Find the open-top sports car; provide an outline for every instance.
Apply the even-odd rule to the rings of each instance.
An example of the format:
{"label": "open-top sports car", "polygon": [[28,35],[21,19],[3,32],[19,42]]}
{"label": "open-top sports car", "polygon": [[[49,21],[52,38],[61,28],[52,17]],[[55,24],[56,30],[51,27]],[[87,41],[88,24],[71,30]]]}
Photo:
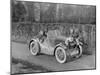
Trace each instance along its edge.
{"label": "open-top sports car", "polygon": [[59,63],[64,63],[71,58],[79,58],[82,54],[82,50],[81,41],[80,43],[77,39],[73,41],[72,39],[72,42],[68,42],[68,37],[66,37],[62,35],[61,35],[59,31],[56,30],[52,31],[54,30],[50,31],[47,31],[49,32],[45,35],[47,36],[41,35],[41,37],[37,37],[32,39],[31,40],[29,44],[29,49],[31,53],[31,54],[35,55],[39,55],[37,54],[41,53],[49,55],[54,55],[56,59]]}

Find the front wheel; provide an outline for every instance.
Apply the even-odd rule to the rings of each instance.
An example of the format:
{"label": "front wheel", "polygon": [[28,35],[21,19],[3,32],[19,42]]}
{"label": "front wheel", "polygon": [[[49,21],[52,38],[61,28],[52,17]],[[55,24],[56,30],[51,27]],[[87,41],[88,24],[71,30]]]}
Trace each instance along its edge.
{"label": "front wheel", "polygon": [[82,46],[80,45],[79,44],[77,48],[78,52],[78,55],[77,53],[76,58],[78,58],[82,56],[82,51],[83,53],[82,48]]}
{"label": "front wheel", "polygon": [[37,55],[39,52],[39,46],[37,42],[35,41],[31,41],[29,45],[29,49],[32,55]]}
{"label": "front wheel", "polygon": [[65,49],[61,47],[57,47],[55,53],[56,60],[60,63],[65,63],[67,61],[67,57],[66,50]]}

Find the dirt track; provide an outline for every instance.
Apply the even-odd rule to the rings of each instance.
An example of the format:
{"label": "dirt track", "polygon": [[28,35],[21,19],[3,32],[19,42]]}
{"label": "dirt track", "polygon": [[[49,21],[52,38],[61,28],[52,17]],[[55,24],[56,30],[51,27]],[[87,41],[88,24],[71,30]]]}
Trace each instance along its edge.
{"label": "dirt track", "polygon": [[86,69],[94,69],[95,67],[95,55],[84,55],[80,58],[76,60],[68,62],[64,64],[59,64],[56,60],[54,56],[42,55],[34,56],[29,52],[27,44],[25,44],[15,42],[10,43],[12,44],[12,56],[15,58],[21,59],[29,62],[32,63],[39,65],[40,65],[53,71],[64,71],[62,70],[66,71],[64,70],[68,71],[66,70],[71,70]]}

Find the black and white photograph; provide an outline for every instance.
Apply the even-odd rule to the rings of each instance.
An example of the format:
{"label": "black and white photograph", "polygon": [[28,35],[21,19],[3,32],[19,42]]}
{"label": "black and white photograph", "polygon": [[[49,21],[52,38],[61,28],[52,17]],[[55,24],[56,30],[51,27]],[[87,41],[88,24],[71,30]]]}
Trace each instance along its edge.
{"label": "black and white photograph", "polygon": [[61,3],[45,2],[33,1],[13,0],[9,0],[11,1],[10,6],[10,10],[11,26],[10,24],[11,33],[10,31],[11,37],[10,41],[11,43],[11,53],[10,57],[11,61],[11,73],[12,75],[21,74],[30,74],[41,73],[60,72],[74,71],[89,70],[95,70],[96,68],[96,5],[87,5],[75,4]]}

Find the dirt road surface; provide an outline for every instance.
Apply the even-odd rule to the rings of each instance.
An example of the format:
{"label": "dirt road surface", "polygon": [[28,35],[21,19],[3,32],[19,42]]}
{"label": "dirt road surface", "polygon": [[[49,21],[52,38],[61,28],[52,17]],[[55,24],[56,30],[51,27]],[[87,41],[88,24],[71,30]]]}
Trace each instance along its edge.
{"label": "dirt road surface", "polygon": [[63,71],[72,70],[87,69],[94,69],[95,67],[95,55],[84,55],[80,58],[73,61],[68,62],[64,64],[61,64],[57,62],[54,56],[45,55],[41,54],[43,55],[33,56],[28,49],[28,45],[23,43],[24,44],[16,42],[11,42],[12,47],[11,48],[12,52],[12,56],[15,58],[21,59],[27,61],[31,63],[33,63],[37,65],[40,65],[49,69],[53,71]]}

